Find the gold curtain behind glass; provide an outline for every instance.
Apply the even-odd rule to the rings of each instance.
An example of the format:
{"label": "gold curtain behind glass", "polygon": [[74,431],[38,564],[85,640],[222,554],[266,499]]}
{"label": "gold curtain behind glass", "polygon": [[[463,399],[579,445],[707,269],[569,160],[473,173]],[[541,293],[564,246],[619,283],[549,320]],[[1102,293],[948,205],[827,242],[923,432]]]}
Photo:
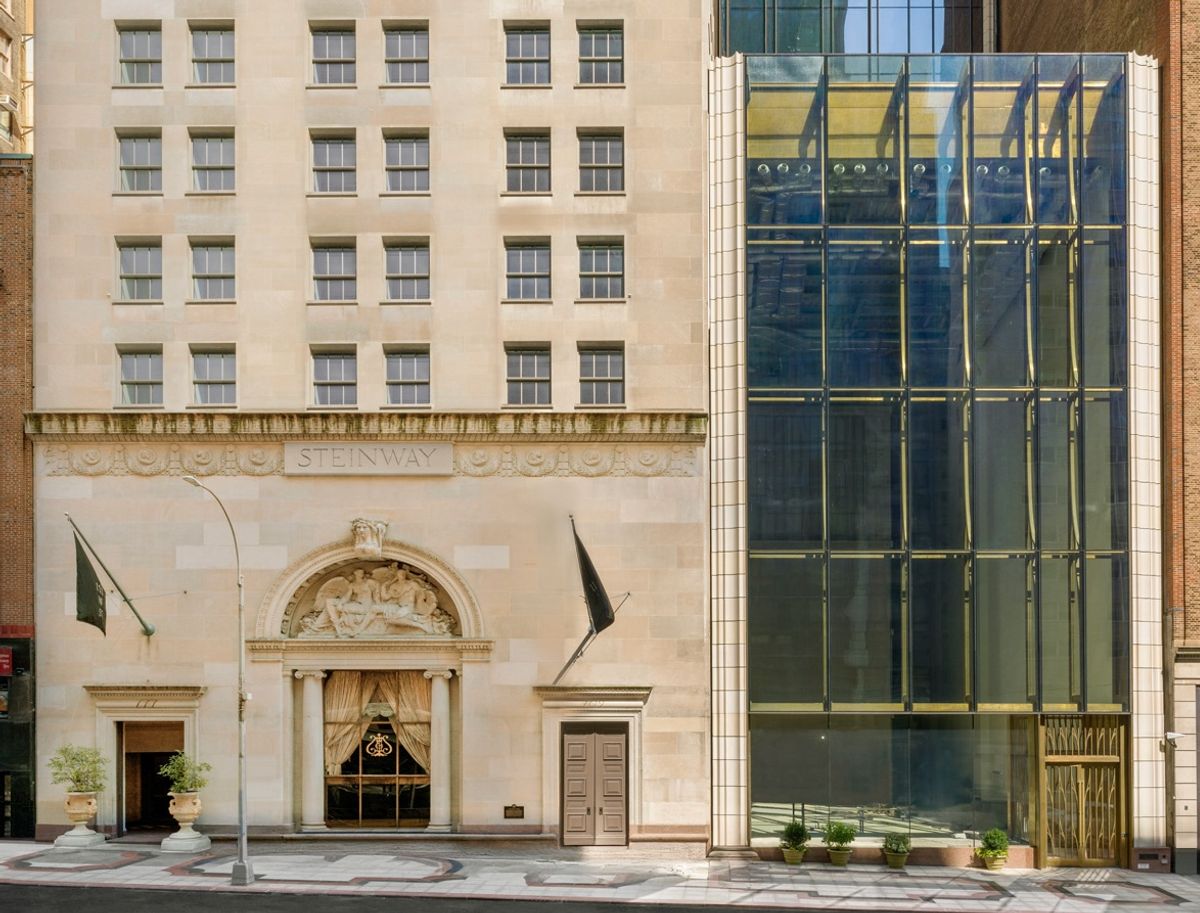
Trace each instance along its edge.
{"label": "gold curtain behind glass", "polygon": [[419,671],[373,673],[380,697],[391,706],[393,713],[390,721],[398,741],[425,772],[429,773],[430,761],[430,742],[431,692],[429,680]]}
{"label": "gold curtain behind glass", "polygon": [[324,695],[325,742],[325,767],[327,775],[337,775],[342,765],[356,750],[372,720],[364,718],[364,710],[375,692],[376,682],[371,674],[365,675],[355,671],[336,671],[331,673],[325,682]]}

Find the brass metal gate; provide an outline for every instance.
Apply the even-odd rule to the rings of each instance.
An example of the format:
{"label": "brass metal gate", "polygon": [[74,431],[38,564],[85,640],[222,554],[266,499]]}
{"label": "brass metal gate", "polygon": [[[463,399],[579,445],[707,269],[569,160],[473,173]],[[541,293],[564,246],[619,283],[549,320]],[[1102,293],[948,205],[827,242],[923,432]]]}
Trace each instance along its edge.
{"label": "brass metal gate", "polygon": [[1126,817],[1127,813],[1125,757],[1126,723],[1124,718],[1112,715],[1074,716],[1043,716],[1039,730],[1042,790],[1042,829],[1041,864],[1053,866],[1118,866],[1126,863]]}

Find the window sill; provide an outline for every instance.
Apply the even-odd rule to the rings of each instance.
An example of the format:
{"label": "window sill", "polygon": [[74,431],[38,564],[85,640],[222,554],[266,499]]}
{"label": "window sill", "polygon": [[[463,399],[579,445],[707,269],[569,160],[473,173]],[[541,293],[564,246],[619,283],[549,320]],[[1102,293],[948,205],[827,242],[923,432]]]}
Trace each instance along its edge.
{"label": "window sill", "polygon": [[115,299],[110,302],[114,305],[134,305],[138,306],[147,305],[163,305],[165,301],[159,300],[127,299]]}
{"label": "window sill", "polygon": [[236,196],[236,191],[186,191],[184,197],[232,197]]}
{"label": "window sill", "polygon": [[425,412],[432,411],[432,404],[422,405],[394,405],[388,404],[380,407],[381,411],[402,412]]}
{"label": "window sill", "polygon": [[576,83],[573,88],[586,90],[595,89],[622,89],[626,88],[626,83],[615,84],[595,83],[590,84]]}
{"label": "window sill", "polygon": [[513,198],[525,197],[544,198],[549,198],[553,196],[553,191],[539,192],[503,191],[501,191],[499,196]]}
{"label": "window sill", "polygon": [[402,307],[428,307],[432,305],[432,300],[426,299],[387,299],[378,302],[380,306],[384,306],[393,307],[397,306]]}
{"label": "window sill", "polygon": [[184,83],[184,89],[231,89],[236,88],[236,83]]}
{"label": "window sill", "polygon": [[548,404],[537,405],[531,404],[506,404],[499,406],[503,410],[538,411],[553,411],[553,404]]}
{"label": "window sill", "polygon": [[115,404],[113,408],[119,411],[138,411],[165,410],[164,404]]}
{"label": "window sill", "polygon": [[573,303],[577,305],[590,304],[626,304],[629,298],[623,297],[621,298],[597,298],[585,299],[579,298],[575,299]]}
{"label": "window sill", "polygon": [[500,300],[500,304],[504,305],[509,304],[553,305],[553,299],[516,299],[504,298]]}
{"label": "window sill", "polygon": [[619,404],[577,404],[574,408],[578,411],[621,411],[626,409],[626,404],[621,403]]}
{"label": "window sill", "polygon": [[115,90],[140,89],[163,89],[163,83],[121,83],[114,84],[110,87]]}
{"label": "window sill", "polygon": [[358,300],[309,300],[305,303],[310,306],[358,306]]}
{"label": "window sill", "polygon": [[185,406],[185,410],[200,410],[225,411],[236,410],[239,406],[236,403],[232,404],[189,404]]}
{"label": "window sill", "polygon": [[200,299],[191,298],[183,300],[185,305],[237,305],[236,299]]}
{"label": "window sill", "polygon": [[378,85],[380,89],[431,89],[431,84],[427,82],[423,83],[386,83]]}
{"label": "window sill", "polygon": [[511,84],[505,83],[500,85],[501,90],[520,90],[524,89],[543,90],[548,90],[553,88],[553,84]]}
{"label": "window sill", "polygon": [[577,197],[625,197],[626,191],[578,191],[573,194]]}
{"label": "window sill", "polygon": [[357,192],[309,192],[305,195],[310,198],[353,198],[358,196]]}
{"label": "window sill", "polygon": [[395,198],[413,197],[416,198],[426,198],[431,197],[431,192],[427,191],[420,192],[416,191],[410,192],[403,192],[405,191],[395,192],[386,191],[379,194],[380,197]]}
{"label": "window sill", "polygon": [[112,197],[140,197],[161,198],[164,194],[160,191],[146,191],[142,192],[136,191],[112,191]]}
{"label": "window sill", "polygon": [[306,411],[315,412],[355,412],[359,410],[358,405],[338,406],[326,406],[310,405],[306,407]]}
{"label": "window sill", "polygon": [[338,90],[349,89],[353,90],[358,88],[357,84],[307,84],[305,89],[314,90]]}

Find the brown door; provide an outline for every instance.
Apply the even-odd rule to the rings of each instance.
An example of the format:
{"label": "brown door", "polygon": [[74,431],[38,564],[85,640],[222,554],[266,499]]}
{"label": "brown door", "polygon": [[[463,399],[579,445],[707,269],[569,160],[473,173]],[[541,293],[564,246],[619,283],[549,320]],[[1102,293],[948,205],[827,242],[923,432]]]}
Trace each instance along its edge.
{"label": "brown door", "polygon": [[592,732],[564,731],[562,745],[563,770],[562,785],[562,832],[564,845],[625,845],[627,841],[627,772],[625,732]]}

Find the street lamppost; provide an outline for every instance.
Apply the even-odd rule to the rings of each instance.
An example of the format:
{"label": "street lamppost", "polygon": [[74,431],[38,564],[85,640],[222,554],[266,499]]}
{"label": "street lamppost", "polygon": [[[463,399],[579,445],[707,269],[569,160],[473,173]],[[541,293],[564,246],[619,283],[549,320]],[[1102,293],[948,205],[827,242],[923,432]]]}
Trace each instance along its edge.
{"label": "street lamppost", "polygon": [[238,605],[237,622],[238,644],[238,824],[237,857],[232,869],[231,884],[240,886],[252,883],[254,878],[247,851],[246,788],[246,739],[245,706],[247,698],[245,685],[244,583],[240,566],[240,553],[236,532],[228,513],[221,499],[194,476],[188,475],[183,477],[184,481],[206,492],[216,501],[226,519],[233,541],[237,579]]}

